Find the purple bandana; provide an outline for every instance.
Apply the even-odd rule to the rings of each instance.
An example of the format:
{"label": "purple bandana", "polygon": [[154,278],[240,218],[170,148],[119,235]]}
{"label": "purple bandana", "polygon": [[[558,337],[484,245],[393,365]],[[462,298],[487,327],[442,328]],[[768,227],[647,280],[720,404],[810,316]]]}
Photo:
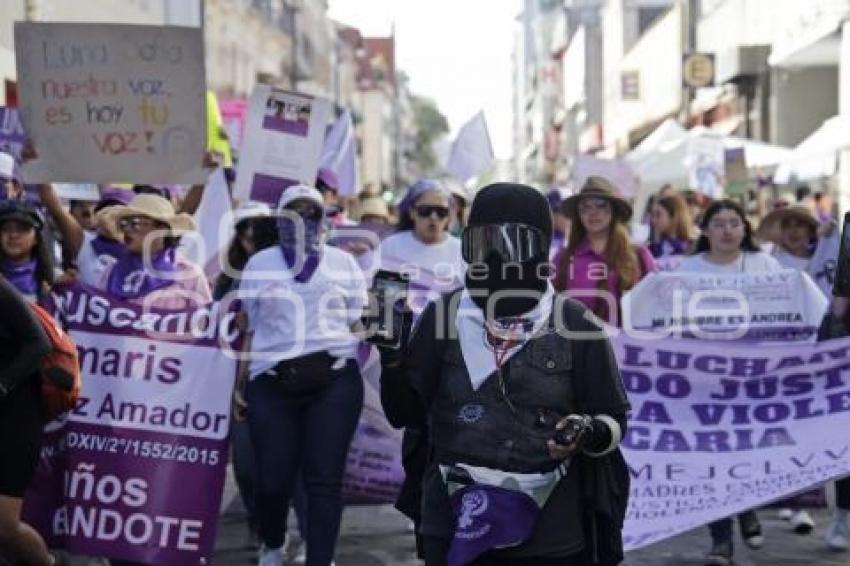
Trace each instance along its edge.
{"label": "purple bandana", "polygon": [[298,241],[297,219],[282,216],[278,221],[278,230],[280,241],[280,246],[286,263],[289,268],[297,267],[299,259],[303,257],[303,264],[294,278],[297,282],[302,283],[309,281],[318,266],[321,256],[321,246],[322,220],[302,219],[304,228],[304,241]]}
{"label": "purple bandana", "polygon": [[173,247],[158,251],[150,263],[156,273],[149,273],[145,268],[145,263],[141,255],[125,250],[121,253],[108,278],[107,290],[112,296],[126,299],[135,298],[146,295],[153,291],[170,285],[174,280],[173,274],[176,268],[176,251]]}
{"label": "purple bandana", "polygon": [[122,254],[125,250],[125,246],[121,242],[107,238],[100,234],[98,234],[91,242],[92,247],[98,257],[105,255],[117,259],[119,259]]}
{"label": "purple bandana", "polygon": [[687,252],[690,243],[685,240],[681,240],[665,237],[658,241],[650,243],[648,247],[654,258],[666,257],[672,255],[681,255]]}
{"label": "purple bandana", "polygon": [[37,263],[35,259],[17,263],[4,259],[0,263],[0,270],[9,282],[23,295],[36,295],[38,290],[38,283],[35,276],[36,267]]}
{"label": "purple bandana", "polygon": [[456,527],[448,558],[448,566],[463,566],[471,563],[483,554],[492,549],[512,547],[520,545],[530,537],[535,526],[540,512],[538,505],[531,497],[521,492],[493,486],[476,484],[462,488],[452,494],[451,501],[456,519]]}

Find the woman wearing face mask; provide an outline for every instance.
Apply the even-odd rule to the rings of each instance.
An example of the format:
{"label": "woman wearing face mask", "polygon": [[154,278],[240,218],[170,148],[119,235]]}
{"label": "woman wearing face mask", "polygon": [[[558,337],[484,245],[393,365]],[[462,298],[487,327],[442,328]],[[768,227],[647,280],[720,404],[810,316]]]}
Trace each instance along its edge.
{"label": "woman wearing face mask", "polygon": [[553,284],[557,292],[566,291],[570,296],[583,303],[595,314],[603,320],[616,325],[621,325],[619,303],[622,295],[636,284],[646,274],[655,270],[654,258],[645,247],[635,247],[630,242],[627,225],[632,213],[630,205],[616,195],[613,185],[602,177],[589,177],[579,193],[565,200],[562,207],[566,216],[571,220],[568,246],[554,259],[555,271]]}
{"label": "woman wearing face mask", "polygon": [[41,216],[31,205],[18,201],[0,201],[0,272],[28,301],[33,302],[46,297],[54,280],[53,261],[43,237],[44,222]]}
{"label": "woman wearing face mask", "polygon": [[441,292],[451,290],[461,286],[465,268],[460,253],[460,241],[448,233],[451,195],[445,184],[437,180],[423,179],[411,186],[399,206],[400,222],[396,233],[383,240],[379,250],[380,265],[384,269],[397,272],[406,272],[411,275],[411,282],[414,290],[410,298],[410,305],[414,312],[421,312],[427,302]]}
{"label": "woman wearing face mask", "polygon": [[654,258],[660,258],[675,255],[682,255],[688,252],[693,238],[693,225],[686,201],[681,197],[675,194],[662,197],[655,200],[650,210],[650,242],[648,247]]}
{"label": "woman wearing face mask", "polygon": [[[702,233],[698,240],[693,254],[681,263],[677,271],[709,273],[753,273],[778,271],[783,269],[774,258],[759,249],[753,238],[753,232],[741,206],[732,200],[725,199],[712,203],[706,210],[700,226]],[[733,523],[731,517],[710,523],[709,527],[712,539],[712,547],[706,558],[706,564],[720,566],[732,565],[733,547]],[[764,542],[760,521],[753,510],[738,515],[741,535],[748,547],[756,549],[761,547]]]}
{"label": "woman wearing face mask", "polygon": [[[463,239],[463,257],[469,264],[464,288],[428,304],[403,352],[382,350],[381,398],[387,417],[394,426],[418,426],[430,422],[431,456],[422,486],[421,525],[426,566],[451,564],[573,566],[618,564],[622,558],[621,528],[628,490],[628,474],[617,446],[626,425],[627,402],[610,345],[602,329],[591,321],[581,303],[556,295],[546,275],[552,234],[551,213],[544,197],[529,186],[500,183],[483,188],[475,197]],[[558,329],[588,333],[579,341]],[[591,488],[583,478],[598,478]]]}
{"label": "woman wearing face mask", "polygon": [[104,212],[100,220],[123,234],[124,250],[101,274],[96,286],[114,297],[135,303],[163,309],[179,309],[211,302],[212,298],[208,282],[201,268],[179,254],[177,248],[180,236],[196,228],[193,219],[186,213],[177,214],[170,202],[159,196],[151,194],[138,194],[125,206],[115,206]]}
{"label": "woman wearing face mask", "polygon": [[342,513],[341,486],[348,450],[363,406],[363,385],[356,359],[358,340],[351,328],[359,321],[367,301],[365,282],[361,271],[351,254],[324,244],[323,205],[322,195],[312,187],[297,185],[285,189],[278,206],[279,246],[268,248],[253,255],[243,270],[239,293],[248,321],[251,343],[247,385],[243,376],[237,385],[238,392],[244,388],[248,422],[257,456],[256,518],[263,547],[259,562],[260,566],[279,566],[283,561],[282,551],[288,509],[298,476],[303,473],[307,499],[307,566],[326,566],[332,562]]}

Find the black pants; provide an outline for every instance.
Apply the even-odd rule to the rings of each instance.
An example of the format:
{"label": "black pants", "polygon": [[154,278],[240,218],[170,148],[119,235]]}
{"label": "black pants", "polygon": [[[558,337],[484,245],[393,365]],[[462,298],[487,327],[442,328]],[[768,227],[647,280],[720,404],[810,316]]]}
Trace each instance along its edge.
{"label": "black pants", "polygon": [[287,515],[298,477],[303,473],[307,499],[307,566],[327,566],[333,559],[342,511],[341,488],[348,450],[361,412],[364,392],[362,380],[356,363],[352,359],[342,370],[336,371],[332,382],[315,393],[291,396],[282,394],[271,377],[260,377],[249,382],[247,388],[248,420],[257,461],[256,514],[260,537],[267,547],[276,548],[283,544]]}
{"label": "black pants", "polygon": [[[471,566],[589,566],[588,561],[584,560],[581,554],[573,556],[554,558],[500,559],[489,557],[485,555],[474,562]],[[443,539],[431,537],[424,537],[422,545],[425,557],[425,566],[446,566],[451,542]]]}
{"label": "black pants", "polygon": [[836,505],[838,509],[850,511],[850,477],[848,477],[835,481],[836,493]]}
{"label": "black pants", "polygon": [[46,420],[43,408],[39,376],[35,375],[29,377],[12,390],[6,397],[0,400],[0,494],[12,498],[23,498],[27,488],[33,477],[38,464],[43,438],[43,428]]}

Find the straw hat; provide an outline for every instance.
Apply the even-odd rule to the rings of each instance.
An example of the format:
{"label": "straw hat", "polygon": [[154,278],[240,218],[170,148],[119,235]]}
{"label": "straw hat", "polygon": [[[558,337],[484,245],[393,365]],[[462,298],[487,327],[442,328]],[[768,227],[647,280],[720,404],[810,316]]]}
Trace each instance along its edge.
{"label": "straw hat", "polygon": [[623,222],[628,222],[632,215],[632,207],[628,202],[617,195],[614,187],[607,179],[597,176],[589,176],[585,182],[580,191],[564,200],[561,206],[562,213],[567,216],[575,220],[578,220],[578,204],[580,200],[587,198],[597,198],[606,200],[610,203],[614,214],[617,218]]}
{"label": "straw hat", "polygon": [[361,201],[358,206],[359,215],[361,219],[366,216],[380,217],[387,221],[390,219],[389,212],[386,202],[380,197],[370,197]]}
{"label": "straw hat", "polygon": [[781,230],[782,224],[785,220],[793,218],[806,225],[812,230],[816,232],[819,228],[819,224],[813,213],[808,207],[801,205],[792,205],[774,210],[764,217],[760,224],[756,233],[757,237],[763,240],[778,242],[781,237]]}
{"label": "straw hat", "polygon": [[167,225],[175,236],[196,230],[196,225],[191,215],[184,213],[177,214],[169,201],[155,194],[138,194],[125,206],[112,206],[100,212],[99,216],[103,215],[103,221],[109,224],[116,225],[123,218],[138,216],[147,217]]}

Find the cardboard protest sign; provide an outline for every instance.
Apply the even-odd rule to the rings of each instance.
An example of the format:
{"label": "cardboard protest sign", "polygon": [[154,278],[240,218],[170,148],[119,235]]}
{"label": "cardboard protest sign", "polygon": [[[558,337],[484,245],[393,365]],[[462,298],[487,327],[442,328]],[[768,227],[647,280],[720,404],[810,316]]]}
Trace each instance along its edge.
{"label": "cardboard protest sign", "polygon": [[54,188],[60,197],[67,200],[97,201],[101,198],[97,185],[86,183],[55,183]]}
{"label": "cardboard protest sign", "polygon": [[237,172],[237,183],[234,195],[236,199],[262,201],[274,206],[286,187],[299,183],[315,184],[326,128],[330,115],[330,104],[328,100],[299,93],[289,92],[262,85],[255,88],[250,99],[244,141],[239,153],[240,157]]}
{"label": "cardboard protest sign", "polygon": [[206,180],[201,164],[206,147],[207,125],[203,39],[201,30],[193,28],[125,25],[15,22],[15,45],[21,104],[20,111],[25,130],[34,142],[39,158],[25,165],[24,172],[28,182],[163,183],[193,184]]}

